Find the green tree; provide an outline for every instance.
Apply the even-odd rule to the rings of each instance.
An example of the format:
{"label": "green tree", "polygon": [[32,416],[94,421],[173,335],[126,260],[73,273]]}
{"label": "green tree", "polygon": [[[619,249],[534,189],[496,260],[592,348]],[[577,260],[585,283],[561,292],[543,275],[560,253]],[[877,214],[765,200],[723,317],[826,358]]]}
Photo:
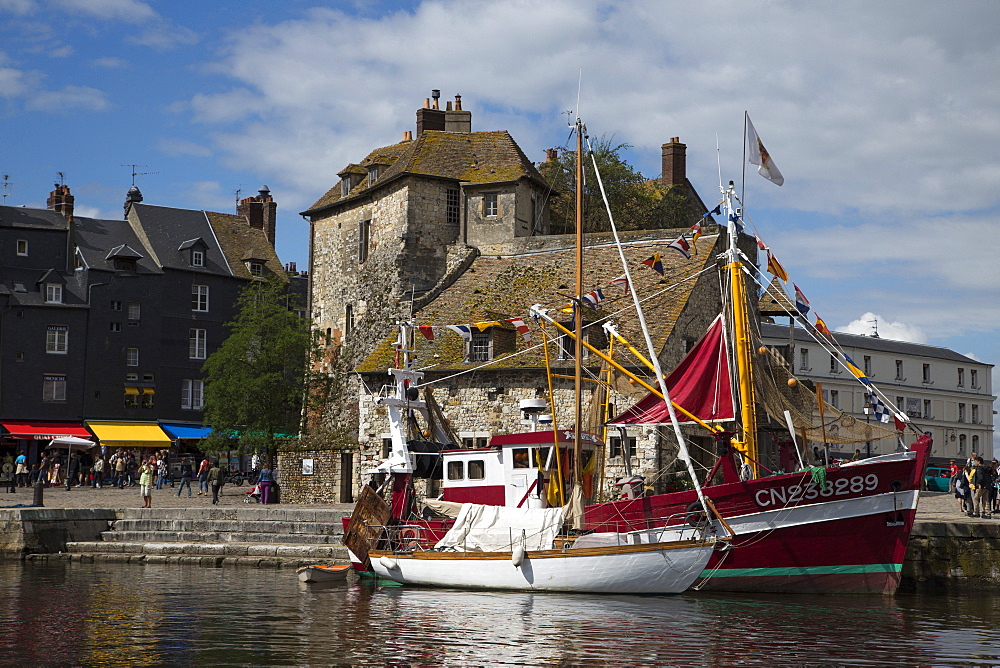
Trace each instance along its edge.
{"label": "green tree", "polygon": [[[656,229],[690,226],[687,220],[688,196],[678,189],[665,187],[657,181],[648,179],[630,165],[621,154],[631,146],[626,143],[615,144],[607,136],[592,141],[593,151],[617,226],[621,230]],[[564,147],[554,159],[541,164],[539,170],[560,196],[553,198],[551,205],[551,229],[553,234],[567,234],[575,232],[575,205],[576,161],[575,149]],[[583,218],[584,232],[610,231],[610,224],[589,153],[585,150],[584,159]]]}
{"label": "green tree", "polygon": [[286,283],[273,281],[252,281],[240,294],[236,319],[227,324],[231,333],[218,349],[208,357],[203,367],[205,375],[205,424],[214,428],[205,445],[210,450],[237,449],[242,452],[263,452],[272,468],[280,439],[299,433],[304,410],[308,411],[324,397],[325,377],[313,371],[313,361],[317,359],[318,344],[309,322],[293,313],[294,295],[288,295]]}

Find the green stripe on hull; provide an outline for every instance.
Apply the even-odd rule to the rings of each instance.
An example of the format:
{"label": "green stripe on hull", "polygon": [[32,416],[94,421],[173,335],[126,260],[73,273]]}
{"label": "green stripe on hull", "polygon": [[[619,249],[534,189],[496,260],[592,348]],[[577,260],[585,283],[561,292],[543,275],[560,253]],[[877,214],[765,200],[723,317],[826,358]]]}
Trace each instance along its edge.
{"label": "green stripe on hull", "polygon": [[800,567],[766,568],[706,569],[701,573],[701,577],[766,577],[831,575],[854,574],[889,573],[901,573],[902,564],[871,564],[869,565],[859,565]]}

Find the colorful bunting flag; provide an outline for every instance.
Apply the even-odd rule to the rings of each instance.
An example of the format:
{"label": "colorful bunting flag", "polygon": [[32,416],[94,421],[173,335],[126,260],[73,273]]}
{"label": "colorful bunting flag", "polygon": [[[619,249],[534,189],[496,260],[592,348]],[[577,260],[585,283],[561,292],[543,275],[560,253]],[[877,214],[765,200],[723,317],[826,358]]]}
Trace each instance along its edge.
{"label": "colorful bunting flag", "polygon": [[610,281],[611,286],[620,288],[623,294],[627,294],[629,290],[629,280],[627,274],[624,274]]}
{"label": "colorful bunting flag", "polygon": [[690,243],[695,255],[699,254],[698,253],[696,243],[702,234],[702,228],[700,223],[696,223],[690,228],[692,235],[692,239],[691,237]]}
{"label": "colorful bunting flag", "polygon": [[522,336],[526,343],[531,344],[531,337],[529,329],[522,318],[512,318],[507,321],[512,323],[517,330]]}
{"label": "colorful bunting flag", "polygon": [[429,341],[434,341],[434,336],[433,327],[425,325],[423,326],[418,326],[418,329],[423,336]]}
{"label": "colorful bunting flag", "polygon": [[815,327],[817,331],[832,339],[833,337],[832,332],[828,328],[823,319],[818,316],[818,314],[813,314],[816,316],[816,320]]}
{"label": "colorful bunting flag", "polygon": [[873,414],[877,421],[884,423],[890,422],[890,414],[886,407],[879,397],[878,397],[873,388],[869,388],[868,393],[868,400]]}
{"label": "colorful bunting flag", "polygon": [[870,386],[871,382],[863,371],[854,364],[850,357],[845,354],[843,356],[848,370],[861,382],[866,385]]}
{"label": "colorful bunting flag", "polygon": [[783,184],[784,180],[782,175],[775,165],[756,132],[754,127],[748,115],[746,116],[747,128],[747,139],[748,159],[750,163],[758,166],[757,170],[760,175],[779,186]]}
{"label": "colorful bunting flag", "polygon": [[584,304],[596,310],[598,305],[605,298],[601,289],[597,289],[584,295],[582,298]]}
{"label": "colorful bunting flag", "polygon": [[906,421],[899,415],[893,412],[893,417],[895,430],[901,432],[905,430],[906,426]]}
{"label": "colorful bunting flag", "polygon": [[807,315],[810,309],[809,302],[808,300],[801,291],[798,286],[793,283],[795,295],[796,308],[803,317]]}
{"label": "colorful bunting flag", "polygon": [[683,235],[682,235],[666,247],[679,251],[687,259],[691,259],[690,247]]}
{"label": "colorful bunting flag", "polygon": [[448,325],[447,327],[462,337],[467,342],[471,341],[472,337],[471,329],[469,325]]}
{"label": "colorful bunting flag", "polygon": [[716,205],[716,207],[702,216],[703,218],[707,218],[712,215],[721,215],[721,203]]}
{"label": "colorful bunting flag", "polygon": [[660,254],[658,252],[654,252],[653,256],[642,262],[642,264],[648,266],[661,275],[665,274],[663,268]]}
{"label": "colorful bunting flag", "polygon": [[495,326],[499,326],[500,323],[496,321],[488,321],[484,322],[479,322],[474,325],[480,332],[483,332],[489,328]]}

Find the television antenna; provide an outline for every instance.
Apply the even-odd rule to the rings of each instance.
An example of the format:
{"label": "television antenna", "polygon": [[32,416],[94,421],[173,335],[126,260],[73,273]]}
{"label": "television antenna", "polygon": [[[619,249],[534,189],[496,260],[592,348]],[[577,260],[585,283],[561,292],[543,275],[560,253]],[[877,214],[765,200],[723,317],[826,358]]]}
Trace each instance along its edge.
{"label": "television antenna", "polygon": [[10,175],[8,174],[3,174],[3,179],[2,186],[3,184],[2,203],[5,204],[6,200],[9,194],[9,187],[12,183],[9,181]]}
{"label": "television antenna", "polygon": [[159,172],[148,172],[140,173],[135,170],[138,168],[147,168],[149,165],[141,164],[134,164],[126,163],[121,165],[122,167],[131,167],[132,186],[135,187],[135,177],[145,175],[155,175]]}
{"label": "television antenna", "polygon": [[866,322],[873,325],[873,332],[871,335],[872,338],[880,338],[878,332],[877,326],[878,322],[877,318]]}

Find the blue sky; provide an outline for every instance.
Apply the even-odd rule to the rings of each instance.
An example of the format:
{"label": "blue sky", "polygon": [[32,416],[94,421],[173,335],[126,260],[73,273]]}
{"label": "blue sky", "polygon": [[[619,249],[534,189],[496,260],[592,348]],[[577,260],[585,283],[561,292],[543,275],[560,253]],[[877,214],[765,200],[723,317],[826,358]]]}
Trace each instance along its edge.
{"label": "blue sky", "polygon": [[659,145],[678,135],[688,146],[688,175],[706,201],[717,193],[719,158],[725,180],[741,177],[743,111],[747,110],[786,181],[781,189],[749,172],[746,207],[759,232],[831,328],[869,334],[874,319],[882,336],[945,346],[993,364],[1000,362],[1000,187],[1000,39],[1000,3],[989,1],[784,2],[779,0],[734,2],[444,1],[394,2],[55,0],[0,0],[0,175],[9,175],[5,203],[40,207],[62,171],[81,215],[119,218],[134,162],[146,203],[225,211],[266,183],[279,205],[278,251],[282,261],[308,265],[308,224],[297,215],[337,182],[336,172],[377,146],[395,143],[414,123],[414,112],[434,87],[447,99],[460,92],[477,130],[508,129],[533,161],[567,139],[565,110],[575,109],[580,78],[580,111],[592,134],[631,144],[630,161],[650,177],[660,174]]}

